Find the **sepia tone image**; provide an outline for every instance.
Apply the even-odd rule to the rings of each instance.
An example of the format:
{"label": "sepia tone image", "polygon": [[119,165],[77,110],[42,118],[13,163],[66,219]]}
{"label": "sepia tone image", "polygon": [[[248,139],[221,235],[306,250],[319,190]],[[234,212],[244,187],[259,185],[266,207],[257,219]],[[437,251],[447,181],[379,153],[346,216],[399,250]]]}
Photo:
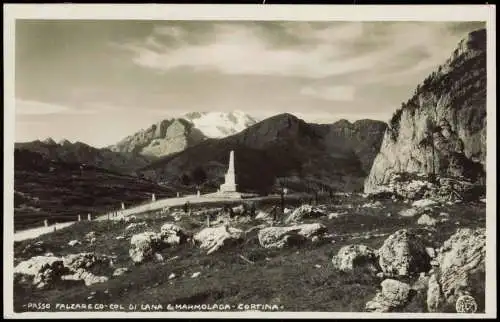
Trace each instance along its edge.
{"label": "sepia tone image", "polygon": [[14,312],[346,312],[485,313],[486,277],[486,134],[487,31],[485,22],[346,21],[46,20],[23,20],[15,22],[15,104],[13,288]]}

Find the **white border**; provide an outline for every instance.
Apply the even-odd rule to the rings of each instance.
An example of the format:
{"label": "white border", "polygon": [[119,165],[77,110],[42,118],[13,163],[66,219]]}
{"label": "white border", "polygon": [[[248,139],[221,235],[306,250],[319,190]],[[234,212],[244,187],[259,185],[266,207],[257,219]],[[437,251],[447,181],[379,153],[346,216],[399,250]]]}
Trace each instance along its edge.
{"label": "white border", "polygon": [[208,312],[183,313],[179,312],[156,313],[70,312],[51,313],[45,312],[13,313],[13,248],[13,216],[4,216],[4,314],[4,318],[135,318],[139,317],[156,318],[175,318],[186,317],[199,318],[228,317],[251,318],[389,318],[496,318],[496,310],[496,157],[495,153],[496,141],[496,19],[494,5],[382,5],[364,6],[344,5],[204,5],[116,4],[5,4],[4,9],[4,172],[4,214],[11,214],[13,209],[13,151],[15,115],[14,110],[14,19],[56,19],[177,20],[269,20],[308,21],[479,21],[487,21],[487,62],[488,66],[487,85],[487,175],[487,235],[486,314],[441,314],[393,313],[389,314],[365,313],[267,312],[216,313]]}

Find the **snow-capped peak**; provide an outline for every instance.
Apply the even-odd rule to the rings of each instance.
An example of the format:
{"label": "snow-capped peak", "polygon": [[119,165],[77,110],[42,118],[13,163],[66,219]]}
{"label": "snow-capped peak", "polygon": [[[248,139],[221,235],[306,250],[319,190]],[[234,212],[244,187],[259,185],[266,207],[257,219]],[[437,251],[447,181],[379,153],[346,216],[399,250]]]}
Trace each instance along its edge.
{"label": "snow-capped peak", "polygon": [[185,114],[184,117],[188,120],[207,137],[214,138],[222,138],[239,132],[256,123],[257,122],[254,118],[242,111],[234,111],[232,112],[196,112]]}

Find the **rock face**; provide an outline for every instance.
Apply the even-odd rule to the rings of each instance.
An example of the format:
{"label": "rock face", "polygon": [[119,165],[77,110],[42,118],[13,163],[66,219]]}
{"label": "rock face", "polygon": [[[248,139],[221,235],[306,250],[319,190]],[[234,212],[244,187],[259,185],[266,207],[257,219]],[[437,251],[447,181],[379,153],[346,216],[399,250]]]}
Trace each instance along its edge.
{"label": "rock face", "polygon": [[131,247],[129,250],[129,254],[133,262],[137,263],[141,263],[147,260],[154,258],[155,253],[163,248],[163,243],[161,239],[160,235],[153,232],[145,232],[143,233],[134,235],[131,239]]}
{"label": "rock face", "polygon": [[265,248],[281,248],[295,244],[304,243],[307,239],[312,240],[313,237],[322,235],[328,231],[325,226],[319,223],[314,223],[312,224],[307,224],[284,227],[268,227],[260,230],[258,234],[258,238],[261,246]]}
{"label": "rock face", "polygon": [[422,84],[418,86],[413,97],[395,112],[384,135],[380,151],[375,159],[369,175],[365,182],[365,193],[377,192],[378,186],[387,184],[394,173],[407,173],[436,174],[448,177],[464,177],[476,181],[483,181],[486,158],[486,30],[482,29],[473,32],[460,42],[452,57],[427,78]]}
{"label": "rock face", "polygon": [[181,151],[190,146],[200,142],[206,137],[188,121],[184,119],[171,119],[162,121],[123,139],[115,145],[110,147],[111,151],[120,152],[136,153],[148,156],[158,157],[163,156]]}
{"label": "rock face", "polygon": [[355,268],[360,267],[369,267],[374,271],[378,270],[377,256],[374,250],[364,245],[348,245],[343,247],[339,250],[338,254],[332,258],[332,262],[335,268],[344,271],[349,271]]}
{"label": "rock face", "polygon": [[201,249],[207,250],[207,254],[210,254],[225,247],[239,243],[243,240],[243,231],[239,229],[222,225],[222,226],[210,228],[206,228],[195,234],[193,238],[195,242],[199,244]]}
{"label": "rock face", "polygon": [[381,284],[382,290],[376,294],[375,298],[370,301],[366,304],[366,310],[374,312],[389,312],[401,307],[405,305],[409,299],[410,291],[410,287],[408,284],[392,279],[385,279]]}
{"label": "rock face", "polygon": [[386,276],[407,276],[415,273],[426,272],[430,269],[430,258],[426,251],[425,246],[417,236],[405,229],[402,229],[389,236],[384,242],[378,252],[379,258],[379,265]]}
{"label": "rock face", "polygon": [[209,112],[189,113],[180,118],[167,119],[162,121],[123,139],[115,145],[110,147],[111,151],[121,152],[138,153],[145,156],[160,157],[179,152],[208,138],[222,138],[239,132],[256,123],[256,120],[250,116],[242,112],[237,111],[227,113]]}
{"label": "rock face", "polygon": [[470,295],[472,286],[469,280],[469,276],[476,272],[485,272],[486,243],[485,228],[476,229],[464,228],[459,230],[447,240],[439,250],[436,260],[439,266],[431,276],[428,286],[428,296],[427,300],[428,310],[431,312],[437,312],[443,303],[449,303],[454,304],[460,295]]}

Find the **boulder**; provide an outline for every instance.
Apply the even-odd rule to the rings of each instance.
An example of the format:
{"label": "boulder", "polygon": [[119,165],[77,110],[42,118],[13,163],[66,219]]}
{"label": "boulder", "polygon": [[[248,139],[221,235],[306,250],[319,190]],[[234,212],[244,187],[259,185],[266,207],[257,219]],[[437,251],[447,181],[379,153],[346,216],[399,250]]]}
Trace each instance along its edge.
{"label": "boulder", "polygon": [[454,303],[461,295],[470,295],[472,288],[477,285],[470,285],[469,276],[475,272],[485,272],[486,243],[485,228],[473,229],[469,228],[458,229],[456,233],[443,243],[442,247],[438,249],[436,260],[438,266],[433,274],[429,283],[429,292],[433,295],[427,298],[428,311],[433,312],[437,312],[443,303]]}
{"label": "boulder", "polygon": [[153,259],[155,253],[163,248],[163,243],[160,235],[153,232],[145,232],[132,236],[131,241],[131,247],[129,250],[129,254],[131,258],[134,263],[141,263],[147,260]]}
{"label": "boulder", "polygon": [[164,243],[171,246],[178,245],[187,241],[187,235],[184,229],[179,226],[175,224],[169,223],[165,223],[161,228],[160,236]]}
{"label": "boulder", "polygon": [[214,227],[206,228],[202,230],[193,236],[194,243],[199,244],[201,249],[207,250],[207,254],[210,254],[216,251],[229,246],[242,242],[244,234],[242,230],[224,225],[218,227]]}
{"label": "boulder", "polygon": [[339,251],[337,255],[332,258],[332,262],[335,268],[342,271],[349,271],[355,268],[360,267],[368,267],[374,271],[378,270],[377,256],[374,250],[369,247],[362,245],[357,244],[355,245],[349,245],[342,247]]}
{"label": "boulder", "polygon": [[299,222],[305,219],[317,218],[326,215],[325,211],[322,209],[318,207],[314,207],[306,204],[307,205],[302,205],[294,210],[285,220],[285,223],[289,224],[290,223],[294,223]]}
{"label": "boulder", "polygon": [[434,226],[436,225],[438,221],[434,218],[433,218],[427,214],[424,214],[418,219],[417,224],[420,225],[430,226]]}
{"label": "boulder", "polygon": [[377,293],[371,301],[367,302],[365,307],[367,311],[378,312],[390,312],[402,307],[408,302],[410,293],[410,286],[407,284],[397,280],[391,279],[385,279],[381,284],[381,291]]}
{"label": "boulder", "polygon": [[325,226],[319,223],[314,223],[310,224],[305,224],[286,227],[268,227],[260,230],[258,234],[258,238],[261,246],[265,248],[282,248],[291,245],[304,242],[309,239],[310,241],[315,236],[319,236],[327,232],[327,230]]}
{"label": "boulder", "polygon": [[32,283],[36,288],[43,289],[52,287],[54,283],[60,280],[63,275],[68,271],[64,266],[62,258],[53,256],[36,256],[19,263],[14,269],[14,274],[17,274],[34,278],[33,279]]}
{"label": "boulder", "polygon": [[68,245],[72,247],[76,246],[77,245],[81,245],[81,242],[77,240],[70,240],[72,241],[68,242]]}
{"label": "boulder", "polygon": [[384,242],[378,252],[379,258],[379,265],[386,276],[407,276],[415,273],[426,272],[430,269],[430,258],[425,249],[425,246],[419,238],[419,237],[405,229],[401,229],[389,236]]}
{"label": "boulder", "polygon": [[235,215],[241,215],[245,213],[246,211],[246,209],[244,205],[238,205],[240,206],[233,207],[232,210]]}

